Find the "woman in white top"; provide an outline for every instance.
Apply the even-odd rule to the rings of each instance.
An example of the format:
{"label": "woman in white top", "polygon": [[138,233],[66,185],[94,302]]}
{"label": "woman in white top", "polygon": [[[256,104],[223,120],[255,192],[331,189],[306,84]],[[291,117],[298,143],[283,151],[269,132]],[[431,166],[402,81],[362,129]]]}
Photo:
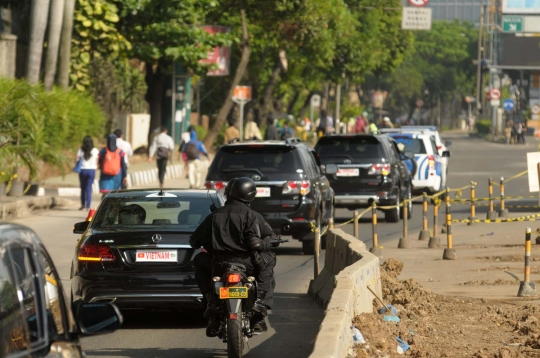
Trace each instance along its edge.
{"label": "woman in white top", "polygon": [[81,193],[81,206],[78,210],[90,209],[92,198],[92,187],[95,177],[96,170],[98,169],[98,164],[99,150],[94,147],[92,138],[89,136],[85,136],[83,140],[81,148],[78,151],[76,161],[82,160],[81,170],[79,174]]}

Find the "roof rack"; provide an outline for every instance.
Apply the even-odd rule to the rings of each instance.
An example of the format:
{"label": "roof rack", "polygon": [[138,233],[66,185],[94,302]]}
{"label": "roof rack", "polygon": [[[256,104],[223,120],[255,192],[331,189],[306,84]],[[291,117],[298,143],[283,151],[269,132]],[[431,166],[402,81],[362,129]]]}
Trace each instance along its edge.
{"label": "roof rack", "polygon": [[302,142],[299,138],[295,137],[291,137],[293,138],[287,138],[285,139],[285,143],[288,144],[300,143]]}

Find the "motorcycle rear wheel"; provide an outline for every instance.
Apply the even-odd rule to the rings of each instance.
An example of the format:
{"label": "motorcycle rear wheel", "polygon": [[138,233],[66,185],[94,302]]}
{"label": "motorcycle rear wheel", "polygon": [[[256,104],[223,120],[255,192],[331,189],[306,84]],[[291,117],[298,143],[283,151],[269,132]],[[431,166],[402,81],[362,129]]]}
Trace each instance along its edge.
{"label": "motorcycle rear wheel", "polygon": [[242,323],[241,319],[235,320],[228,319],[227,326],[227,344],[228,358],[242,358],[243,356],[244,340],[242,328]]}

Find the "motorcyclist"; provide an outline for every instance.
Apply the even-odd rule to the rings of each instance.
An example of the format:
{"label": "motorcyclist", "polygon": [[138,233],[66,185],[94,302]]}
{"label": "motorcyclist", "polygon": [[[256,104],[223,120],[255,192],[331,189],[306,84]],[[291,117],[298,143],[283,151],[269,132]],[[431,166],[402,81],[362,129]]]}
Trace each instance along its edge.
{"label": "motorcyclist", "polygon": [[227,200],[224,207],[214,210],[194,232],[190,240],[190,245],[195,248],[203,247],[207,252],[198,254],[194,260],[196,281],[207,303],[207,307],[204,316],[210,320],[206,332],[208,337],[215,337],[219,328],[219,304],[215,295],[212,291],[212,276],[219,276],[223,274],[224,268],[227,263],[240,263],[245,266],[247,275],[255,275],[258,283],[258,292],[256,301],[250,309],[256,312],[254,327],[255,332],[263,332],[267,329],[265,319],[267,312],[267,306],[272,306],[267,297],[267,293],[273,291],[274,282],[273,271],[275,264],[275,255],[269,249],[270,245],[270,239],[274,234],[269,226],[260,214],[250,209],[249,204],[256,197],[256,185],[250,178],[240,178],[230,181],[226,189]]}

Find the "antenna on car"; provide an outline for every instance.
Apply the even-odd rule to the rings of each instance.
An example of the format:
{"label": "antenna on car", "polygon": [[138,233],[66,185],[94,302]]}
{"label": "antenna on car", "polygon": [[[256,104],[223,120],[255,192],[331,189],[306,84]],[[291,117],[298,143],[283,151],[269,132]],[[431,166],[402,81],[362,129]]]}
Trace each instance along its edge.
{"label": "antenna on car", "polygon": [[159,191],[158,196],[165,196],[165,194],[163,190],[164,189],[160,189],[160,193]]}

